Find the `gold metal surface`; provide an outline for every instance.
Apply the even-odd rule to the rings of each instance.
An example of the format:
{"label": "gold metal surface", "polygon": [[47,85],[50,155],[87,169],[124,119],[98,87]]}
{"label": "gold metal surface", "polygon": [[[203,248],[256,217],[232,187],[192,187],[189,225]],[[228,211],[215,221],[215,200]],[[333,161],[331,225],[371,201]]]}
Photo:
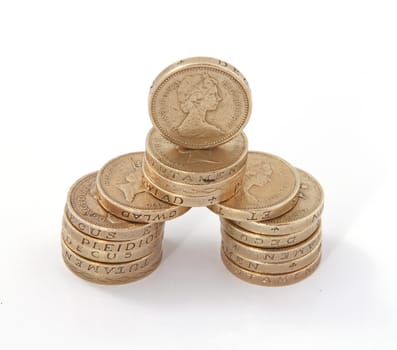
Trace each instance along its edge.
{"label": "gold metal surface", "polygon": [[148,256],[142,258],[131,262],[126,263],[112,264],[97,262],[84,258],[72,251],[62,239],[61,245],[62,247],[62,253],[63,259],[67,267],[79,277],[94,283],[105,284],[121,284],[135,281],[145,277],[154,271],[160,263],[162,255],[161,248],[158,249]]}
{"label": "gold metal surface", "polygon": [[132,240],[137,239],[145,235],[150,235],[159,231],[161,223],[147,224],[125,221],[109,213],[99,205],[96,184],[97,172],[82,177],[73,184],[69,191],[65,208],[66,215],[72,224],[80,231],[90,236],[100,239],[121,241],[126,240]]}
{"label": "gold metal surface", "polygon": [[163,137],[157,129],[152,128],[148,134],[146,141],[146,146],[145,157],[148,164],[157,172],[167,179],[181,183],[192,185],[203,185],[214,184],[224,181],[243,168],[246,164],[248,153],[248,142],[244,133],[239,134],[231,140],[226,143],[210,149],[187,149],[172,143]]}
{"label": "gold metal surface", "polygon": [[309,237],[316,231],[320,224],[318,221],[314,222],[304,229],[302,231],[284,235],[268,235],[253,233],[243,228],[238,226],[236,223],[226,219],[221,219],[221,225],[222,229],[230,236],[236,240],[247,245],[263,248],[279,248],[291,246],[295,245],[305,240]]}
{"label": "gold metal surface", "polygon": [[143,170],[144,180],[143,180],[146,190],[159,199],[174,204],[190,207],[198,207],[227,200],[237,193],[241,186],[243,177],[245,172],[245,168],[240,169],[238,173],[233,174],[230,178],[219,183],[207,185],[190,185],[182,184],[166,179],[156,172],[144,161]]}
{"label": "gold metal surface", "polygon": [[178,62],[169,66],[158,75],[152,85],[149,95],[149,113],[154,126],[170,141],[186,148],[197,149],[210,148],[228,141],[240,132],[246,124],[251,113],[252,104],[250,91],[247,81],[239,71],[228,63],[214,58],[204,57],[193,57]]}
{"label": "gold metal surface", "polygon": [[231,237],[222,229],[222,238],[224,246],[226,246],[238,255],[242,256],[246,258],[260,262],[281,262],[293,260],[305,255],[312,251],[321,240],[321,227],[319,227],[314,234],[304,241],[294,246],[282,248],[264,248],[252,247],[237,241]]}
{"label": "gold metal surface", "polygon": [[289,234],[303,230],[308,226],[314,223],[318,223],[320,220],[324,204],[324,194],[320,184],[315,178],[303,170],[297,169],[299,173],[301,182],[297,204],[289,211],[283,215],[273,219],[261,222],[251,221],[243,221],[237,222],[238,225],[252,232],[273,235]]}
{"label": "gold metal surface", "polygon": [[262,286],[283,286],[288,285],[299,282],[312,274],[318,267],[320,263],[321,259],[321,252],[314,261],[307,266],[297,271],[289,273],[283,274],[262,274],[249,271],[240,267],[234,263],[224,254],[221,248],[221,257],[224,264],[227,269],[234,275],[240,279],[246,282]]}
{"label": "gold metal surface", "polygon": [[248,155],[247,167],[243,181],[242,189],[232,198],[224,202],[208,206],[209,209],[222,217],[236,221],[254,221],[265,220],[280,216],[293,208],[297,202],[300,183],[300,178],[297,170],[284,160],[276,156],[266,153],[250,151]]}
{"label": "gold metal surface", "polygon": [[228,248],[228,246],[222,245],[223,253],[234,263],[240,267],[252,272],[260,273],[265,274],[280,274],[293,272],[301,269],[313,262],[321,252],[321,242],[318,242],[315,248],[307,254],[296,259],[290,261],[279,263],[265,263],[252,260],[237,254],[233,250]]}
{"label": "gold metal surface", "polygon": [[142,179],[142,168],[143,152],[136,152],[123,155],[113,159],[103,166],[99,172],[97,178],[97,185],[99,201],[103,207],[114,215],[128,221],[155,223],[156,222],[161,222],[173,219],[187,212],[189,208],[169,204],[158,199],[145,190]]}
{"label": "gold metal surface", "polygon": [[70,223],[68,219],[64,216],[62,223],[62,238],[74,252],[81,256],[98,262],[113,263],[129,262],[146,256],[150,254],[161,246],[164,232],[163,227],[153,234],[144,236],[136,240],[128,241],[109,241],[97,239],[80,232]]}

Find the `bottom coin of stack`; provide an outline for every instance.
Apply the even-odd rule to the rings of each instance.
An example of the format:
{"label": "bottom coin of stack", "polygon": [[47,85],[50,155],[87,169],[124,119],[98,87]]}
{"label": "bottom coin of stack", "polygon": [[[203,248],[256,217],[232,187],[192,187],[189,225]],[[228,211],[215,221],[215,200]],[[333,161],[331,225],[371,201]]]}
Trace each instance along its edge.
{"label": "bottom coin of stack", "polygon": [[[247,207],[246,220],[241,220],[243,209],[239,208],[236,215],[236,220],[233,220],[233,203],[222,203],[218,206],[210,209],[216,211],[221,217],[222,246],[221,253],[223,263],[230,272],[244,281],[265,286],[279,286],[291,284],[299,281],[310,275],[319,265],[321,258],[321,215],[323,207],[323,192],[319,183],[309,174],[297,168],[296,173],[299,179],[300,188],[293,207],[281,215],[268,220],[256,221],[249,218],[255,218],[260,214],[254,210],[260,205],[267,208],[271,206],[273,200],[279,202],[282,189],[272,188],[273,195],[266,197],[266,187],[262,188],[263,194],[253,192],[248,196],[243,192],[240,199]],[[275,162],[268,172],[269,176],[268,183],[277,182],[278,170]],[[249,191],[243,181],[243,191]],[[227,213],[228,219],[222,217],[222,213]],[[253,201],[255,196],[264,200]],[[260,156],[265,160],[269,155]],[[258,172],[259,179],[264,174]],[[267,214],[272,211],[262,211]]]}
{"label": "bottom coin of stack", "polygon": [[62,253],[63,259],[68,268],[80,277],[95,283],[108,284],[120,284],[134,281],[145,277],[155,270],[161,261],[162,253],[162,242],[164,230],[164,223],[156,223],[150,224],[129,222],[118,218],[107,212],[99,205],[96,186],[97,173],[92,173],[78,180],[72,187],[69,192],[62,224]]}

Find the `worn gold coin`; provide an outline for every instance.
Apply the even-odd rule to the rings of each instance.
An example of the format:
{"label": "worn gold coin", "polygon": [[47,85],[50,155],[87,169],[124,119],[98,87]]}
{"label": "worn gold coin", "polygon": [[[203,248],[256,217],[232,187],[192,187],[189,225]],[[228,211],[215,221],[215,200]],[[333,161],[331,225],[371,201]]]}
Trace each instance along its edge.
{"label": "worn gold coin", "polygon": [[143,236],[153,234],[161,229],[161,224],[147,224],[125,221],[111,214],[102,208],[99,203],[96,186],[96,182],[97,172],[82,177],[73,184],[69,191],[65,208],[66,215],[72,224],[80,231],[90,236],[101,239],[121,241],[126,240],[133,240]]}
{"label": "worn gold coin", "polygon": [[225,180],[242,169],[246,164],[248,152],[248,143],[247,138],[243,132],[239,134],[227,143],[208,149],[187,149],[173,143],[164,138],[157,129],[153,128],[149,132],[146,141],[146,145],[145,158],[147,163],[157,172],[167,179],[181,183],[192,185],[202,185],[215,184]]}
{"label": "worn gold coin", "polygon": [[321,240],[321,227],[319,227],[314,234],[304,241],[294,246],[282,248],[260,248],[247,245],[235,240],[231,237],[222,229],[222,235],[223,245],[227,247],[237,254],[243,257],[260,262],[281,262],[293,260],[305,255],[312,251]]}
{"label": "worn gold coin", "polygon": [[260,262],[249,259],[237,254],[231,249],[230,250],[227,246],[223,246],[223,253],[234,263],[240,267],[253,272],[267,274],[280,274],[293,272],[301,269],[313,262],[321,252],[321,242],[318,242],[314,249],[307,254],[300,257],[296,259],[290,261],[278,263],[268,263]]}
{"label": "worn gold coin", "polygon": [[244,281],[250,283],[263,286],[282,286],[291,284],[296,283],[304,279],[310,275],[316,270],[320,263],[321,259],[321,253],[317,256],[315,260],[307,266],[299,270],[290,273],[282,274],[263,274],[257,273],[244,269],[240,267],[234,263],[225,255],[221,248],[221,254],[222,260],[226,268],[234,275]]}
{"label": "worn gold coin", "polygon": [[249,152],[247,163],[247,167],[243,181],[242,188],[238,194],[227,201],[209,206],[208,208],[222,217],[236,221],[252,221],[267,220],[282,215],[294,207],[298,199],[298,193],[300,185],[300,178],[296,169],[284,160],[276,156],[270,154],[259,152]]}
{"label": "worn gold coin", "polygon": [[69,269],[79,277],[94,283],[105,284],[122,284],[135,281],[145,277],[154,271],[160,263],[162,255],[161,248],[158,249],[151,254],[140,259],[126,263],[113,264],[97,262],[82,257],[71,250],[66,243],[62,239],[62,254],[64,262]]}
{"label": "worn gold coin", "polygon": [[214,58],[202,57],[195,57],[182,60],[168,67],[157,76],[152,85],[149,95],[149,113],[154,126],[170,141],[186,148],[196,149],[211,148],[226,142],[238,134],[246,124],[251,113],[252,104],[250,91],[247,81],[239,71],[228,63]]}
{"label": "worn gold coin", "polygon": [[173,204],[177,204],[182,206],[197,207],[206,206],[213,203],[217,203],[228,199],[237,193],[241,186],[245,170],[245,168],[240,169],[237,173],[233,175],[228,179],[215,184],[203,185],[189,185],[177,183],[163,177],[150,168],[150,166],[144,162],[143,169],[144,183],[146,190],[161,200]]}
{"label": "worn gold coin", "polygon": [[144,236],[136,240],[128,241],[109,241],[97,239],[82,233],[73,226],[65,216],[62,223],[62,238],[74,252],[81,256],[98,262],[113,263],[128,262],[142,258],[150,254],[160,246],[161,246],[163,237],[163,227],[153,234]]}
{"label": "worn gold coin", "polygon": [[291,234],[302,230],[314,223],[318,223],[320,220],[324,204],[324,195],[320,184],[315,178],[303,170],[297,169],[300,175],[301,184],[298,197],[300,197],[296,205],[289,211],[283,215],[273,219],[264,221],[243,221],[237,222],[238,225],[252,232],[261,233],[271,235],[276,235]]}
{"label": "worn gold coin", "polygon": [[269,235],[253,233],[244,229],[244,228],[237,226],[236,223],[226,219],[221,219],[221,226],[224,231],[230,236],[236,240],[247,245],[263,248],[279,248],[292,246],[297,244],[305,240],[313,234],[321,223],[315,222],[311,224],[301,231],[283,235]]}
{"label": "worn gold coin", "polygon": [[123,155],[109,161],[99,172],[97,178],[97,186],[99,201],[104,208],[116,216],[129,221],[154,223],[155,222],[161,222],[173,219],[185,213],[189,208],[169,204],[158,199],[145,190],[142,179],[142,168],[143,152],[136,152]]}

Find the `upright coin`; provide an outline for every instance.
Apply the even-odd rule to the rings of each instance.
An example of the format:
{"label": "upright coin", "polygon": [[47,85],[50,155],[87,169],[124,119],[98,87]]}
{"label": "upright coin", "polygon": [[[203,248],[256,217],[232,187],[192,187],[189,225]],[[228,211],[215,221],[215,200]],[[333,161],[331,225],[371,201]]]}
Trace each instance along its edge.
{"label": "upright coin", "polygon": [[189,208],[169,204],[159,200],[145,190],[142,179],[142,170],[143,152],[136,152],[123,155],[116,158],[105,164],[98,174],[97,179],[97,185],[99,201],[104,208],[116,216],[129,221],[154,223],[170,220],[184,214]]}
{"label": "upright coin", "polygon": [[270,220],[256,222],[254,221],[245,221],[237,222],[236,224],[252,232],[271,235],[281,235],[295,233],[305,229],[314,224],[319,223],[324,204],[324,194],[321,186],[315,178],[303,170],[298,169],[300,176],[301,183],[298,197],[300,198],[294,208],[283,215]]}
{"label": "upright coin", "polygon": [[247,167],[240,192],[230,199],[221,203],[212,205],[208,207],[212,211],[225,218],[236,221],[258,221],[271,219],[282,215],[294,207],[298,199],[298,195],[300,184],[300,179],[297,170],[284,160],[280,158],[270,154],[259,152],[249,152],[247,163]]}
{"label": "upright coin", "polygon": [[146,141],[146,147],[145,158],[147,163],[156,171],[164,177],[170,180],[189,185],[204,185],[215,184],[226,180],[243,168],[246,164],[248,153],[248,140],[244,133],[241,133],[228,142],[213,148],[207,149],[187,149],[179,146],[165,139],[157,129],[152,128],[148,134]]}
{"label": "upright coin", "polygon": [[79,230],[85,234],[100,239],[119,241],[125,241],[137,239],[145,235],[150,235],[158,232],[161,228],[160,224],[144,224],[122,220],[103,209],[98,202],[98,197],[96,185],[97,172],[86,175],[74,183],[69,191],[65,208],[66,215],[72,224]]}
{"label": "upright coin", "polygon": [[252,104],[250,91],[247,81],[239,71],[228,63],[214,58],[202,57],[195,57],[182,60],[168,67],[157,76],[152,85],[149,96],[149,112],[153,123],[169,141],[184,147],[196,149],[209,148],[226,142],[231,139],[241,131],[247,122],[251,113]]}

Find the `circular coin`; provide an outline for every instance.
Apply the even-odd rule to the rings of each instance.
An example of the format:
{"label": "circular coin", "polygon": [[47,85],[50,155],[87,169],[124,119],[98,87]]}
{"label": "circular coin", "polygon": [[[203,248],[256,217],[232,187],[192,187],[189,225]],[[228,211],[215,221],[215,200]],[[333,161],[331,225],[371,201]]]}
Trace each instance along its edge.
{"label": "circular coin", "polygon": [[160,249],[145,257],[131,262],[114,264],[96,262],[82,257],[72,251],[62,239],[62,254],[64,262],[69,269],[79,277],[94,283],[105,284],[121,284],[135,281],[145,277],[154,271],[160,263],[162,255],[161,249]]}
{"label": "circular coin", "polygon": [[307,266],[297,271],[289,273],[283,274],[262,274],[249,271],[240,267],[234,263],[225,255],[221,248],[221,254],[222,260],[226,268],[234,275],[244,281],[250,283],[263,286],[283,286],[288,285],[299,282],[310,275],[316,270],[320,263],[321,259],[321,253],[317,256],[315,260]]}
{"label": "circular coin", "polygon": [[299,174],[296,169],[284,160],[273,155],[261,152],[248,152],[247,167],[240,192],[230,199],[221,203],[212,205],[208,207],[211,210],[222,217],[236,221],[254,221],[267,220],[282,215],[294,207],[298,199],[298,195],[300,184]]}
{"label": "circular coin", "polygon": [[310,225],[301,231],[289,234],[283,235],[268,235],[253,233],[242,228],[236,225],[236,223],[225,219],[221,219],[221,225],[222,229],[230,236],[236,240],[247,245],[263,248],[279,248],[292,246],[297,244],[303,241],[309,237],[315,232],[318,227],[320,223],[316,222]]}
{"label": "circular coin", "polygon": [[210,148],[228,141],[240,132],[248,121],[252,107],[251,94],[247,81],[237,69],[225,62],[214,58],[202,57],[194,57],[182,60],[168,67],[157,76],[152,85],[149,95],[149,113],[153,124],[168,140],[183,147],[197,149]]}
{"label": "circular coin", "polygon": [[97,239],[82,233],[73,226],[65,216],[62,223],[62,238],[74,252],[81,256],[98,262],[113,263],[128,262],[142,258],[150,254],[162,244],[163,232],[163,228],[154,234],[144,236],[136,240],[128,241],[109,241]]}
{"label": "circular coin", "polygon": [[90,236],[101,239],[121,241],[126,240],[133,240],[143,236],[152,234],[156,232],[161,228],[160,224],[147,224],[125,221],[111,214],[102,208],[98,201],[98,197],[96,183],[97,172],[82,177],[73,184],[69,191],[65,208],[66,215],[72,224],[80,231]]}
{"label": "circular coin", "polygon": [[241,256],[236,254],[233,250],[229,249],[227,246],[223,246],[223,253],[234,263],[240,267],[252,272],[267,274],[280,274],[293,272],[299,270],[313,262],[321,252],[321,242],[319,242],[313,250],[307,254],[296,259],[282,263],[266,263],[254,261]]}
{"label": "circular coin", "polygon": [[225,180],[243,168],[246,164],[248,152],[248,140],[244,133],[241,133],[228,142],[213,148],[207,149],[187,149],[177,145],[165,139],[157,129],[152,128],[148,134],[146,141],[146,147],[145,158],[147,163],[156,171],[164,177],[170,180],[191,185],[201,185],[214,184]]}
{"label": "circular coin", "polygon": [[299,199],[296,205],[289,211],[283,215],[270,220],[255,222],[257,221],[242,221],[235,223],[251,232],[273,235],[279,235],[295,233],[304,229],[308,226],[319,222],[320,220],[324,204],[324,194],[321,186],[315,178],[303,170],[297,169],[300,175],[301,184],[298,197]]}
{"label": "circular coin", "polygon": [[223,245],[226,246],[238,255],[253,260],[260,262],[278,262],[291,261],[307,254],[314,249],[317,244],[321,241],[321,227],[319,227],[314,234],[304,241],[291,247],[279,248],[264,248],[252,247],[237,241],[231,237],[223,229],[222,232]]}
{"label": "circular coin", "polygon": [[97,185],[99,201],[104,208],[116,216],[129,221],[154,223],[155,222],[161,222],[173,219],[187,212],[189,208],[169,204],[158,199],[145,190],[142,179],[142,168],[143,152],[136,152],[123,155],[109,161],[99,172],[97,178]]}

